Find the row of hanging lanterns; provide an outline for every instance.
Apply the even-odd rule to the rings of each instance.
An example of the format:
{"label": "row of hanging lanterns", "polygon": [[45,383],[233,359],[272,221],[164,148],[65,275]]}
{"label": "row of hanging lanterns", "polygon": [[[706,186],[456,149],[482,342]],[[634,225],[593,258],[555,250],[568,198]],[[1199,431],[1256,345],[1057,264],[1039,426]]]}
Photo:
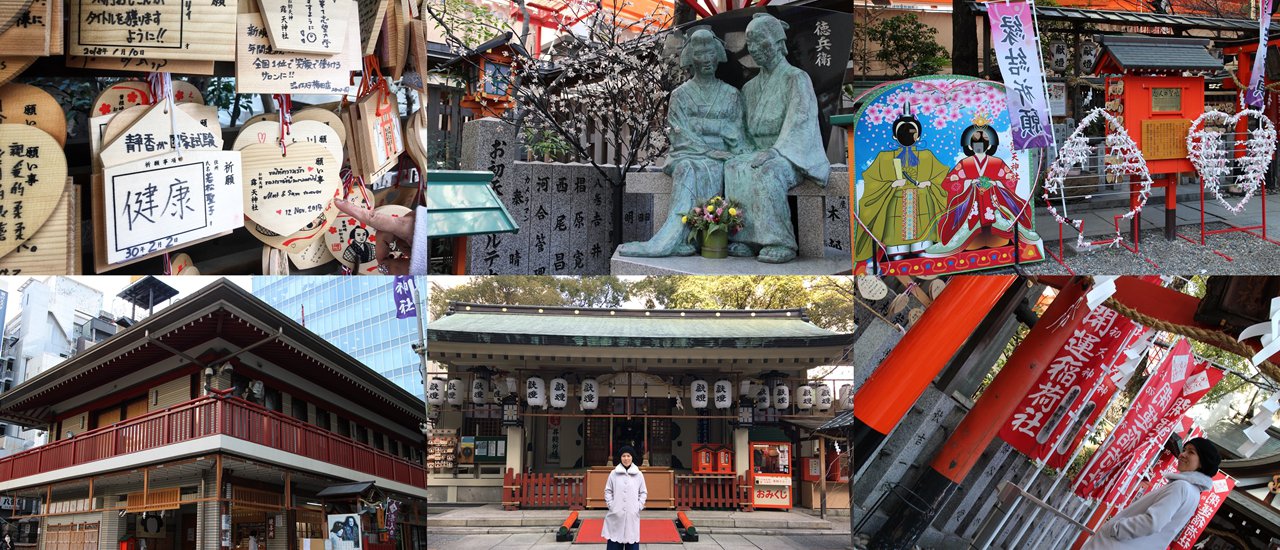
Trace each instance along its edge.
{"label": "row of hanging lanterns", "polygon": [[[837,399],[833,399],[832,390],[827,384],[820,383],[815,386],[811,384],[800,385],[797,389],[796,409],[803,411],[816,410],[824,412],[836,406],[838,410],[852,410],[853,393],[851,384],[842,384]],[[561,409],[567,405],[570,392],[568,382],[562,377],[551,379],[549,387],[541,377],[529,377],[525,384],[525,400],[531,406],[545,409],[549,403],[552,408]],[[701,378],[690,383],[690,399],[695,409],[705,409],[709,406],[723,410],[732,407],[732,383],[727,380],[719,380],[713,385]],[[757,409],[764,410],[772,406],[779,409],[788,409],[791,404],[791,390],[786,384],[776,384],[771,393],[767,386],[742,380],[738,388],[742,399],[752,395]],[[447,403],[459,407],[464,403],[463,380],[434,377],[427,384],[427,401],[435,407]],[[580,408],[585,411],[595,410],[599,403],[599,384],[593,377],[582,380]],[[484,404],[495,389],[493,382],[487,378],[477,376],[471,382],[471,397],[474,404]],[[508,393],[514,393],[517,382],[513,376],[506,379]]]}

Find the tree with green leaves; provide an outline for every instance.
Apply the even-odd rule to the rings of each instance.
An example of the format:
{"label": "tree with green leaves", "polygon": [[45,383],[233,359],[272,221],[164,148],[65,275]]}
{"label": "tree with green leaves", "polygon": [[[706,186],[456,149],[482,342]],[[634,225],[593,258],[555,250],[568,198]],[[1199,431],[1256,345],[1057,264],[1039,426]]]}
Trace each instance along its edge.
{"label": "tree with green leaves", "polygon": [[631,293],[634,299],[645,299],[648,307],[670,309],[772,309],[805,308],[811,322],[817,326],[837,331],[852,332],[854,323],[854,283],[852,277],[748,276],[667,276],[646,278],[631,284]]}
{"label": "tree with green leaves", "polygon": [[937,30],[924,23],[913,13],[905,13],[874,22],[866,30],[866,37],[880,46],[874,57],[897,77],[901,78],[937,74],[951,62],[947,49],[935,42]]}
{"label": "tree with green leaves", "polygon": [[629,298],[628,284],[613,276],[587,277],[488,276],[473,278],[468,282],[455,286],[445,287],[436,282],[431,284],[430,307],[430,319],[437,319],[446,314],[450,302],[464,302],[486,304],[597,307],[619,307]]}

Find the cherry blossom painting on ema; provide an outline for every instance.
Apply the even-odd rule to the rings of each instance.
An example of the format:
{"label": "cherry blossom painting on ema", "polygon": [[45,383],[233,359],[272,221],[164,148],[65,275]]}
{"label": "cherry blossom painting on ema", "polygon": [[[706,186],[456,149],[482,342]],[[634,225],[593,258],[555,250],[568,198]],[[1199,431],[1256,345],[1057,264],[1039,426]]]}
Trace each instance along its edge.
{"label": "cherry blossom painting on ema", "polygon": [[929,275],[979,270],[1044,260],[1043,242],[1035,231],[1031,191],[1035,169],[1025,154],[1015,154],[1011,148],[1010,123],[1003,87],[999,83],[956,76],[928,76],[883,84],[867,93],[857,114],[853,143],[855,272],[891,275]]}

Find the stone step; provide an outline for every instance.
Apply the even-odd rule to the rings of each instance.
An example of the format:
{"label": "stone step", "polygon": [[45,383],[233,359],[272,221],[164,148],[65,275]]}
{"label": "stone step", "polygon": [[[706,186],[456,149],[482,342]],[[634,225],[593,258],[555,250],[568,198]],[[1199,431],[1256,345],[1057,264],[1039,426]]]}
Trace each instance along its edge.
{"label": "stone step", "polygon": [[[771,536],[802,535],[849,535],[849,529],[838,530],[832,529],[750,528],[698,526],[698,532],[708,534],[767,535]],[[429,526],[427,532],[431,534],[447,535],[512,534],[554,533],[559,526],[551,527],[439,527],[434,525]]]}

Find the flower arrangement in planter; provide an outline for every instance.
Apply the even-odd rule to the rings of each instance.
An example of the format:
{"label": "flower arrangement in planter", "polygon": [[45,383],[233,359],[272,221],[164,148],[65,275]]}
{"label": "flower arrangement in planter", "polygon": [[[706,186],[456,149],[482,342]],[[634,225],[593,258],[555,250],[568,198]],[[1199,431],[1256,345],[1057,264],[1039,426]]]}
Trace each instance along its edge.
{"label": "flower arrangement in planter", "polygon": [[740,207],[735,203],[720,196],[716,196],[699,203],[682,217],[682,222],[690,227],[689,242],[693,241],[695,237],[701,239],[701,253],[704,257],[718,259],[727,257],[728,241],[729,236],[741,230],[745,224]]}

